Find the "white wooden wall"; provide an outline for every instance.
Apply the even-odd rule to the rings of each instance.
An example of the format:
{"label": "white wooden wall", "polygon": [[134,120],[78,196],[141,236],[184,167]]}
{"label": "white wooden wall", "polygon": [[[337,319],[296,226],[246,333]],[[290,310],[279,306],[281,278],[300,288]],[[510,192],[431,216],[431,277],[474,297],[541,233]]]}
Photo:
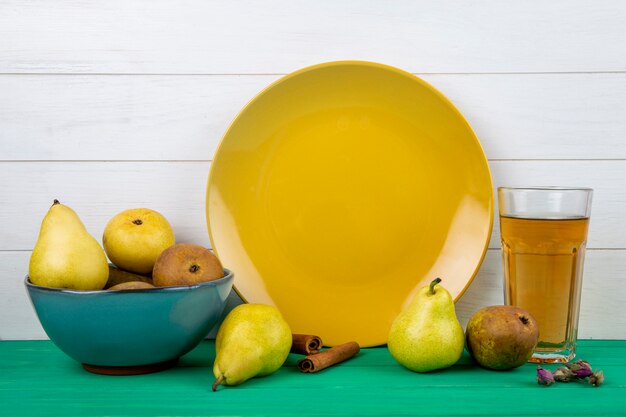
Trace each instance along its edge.
{"label": "white wooden wall", "polygon": [[[489,158],[495,185],[562,185],[594,187],[595,192],[584,282],[580,329],[581,338],[626,338],[626,11],[626,2],[619,0],[340,1],[336,0],[184,1],[124,0],[112,1],[0,1],[0,339],[45,339],[22,284],[41,220],[54,197],[75,208],[94,237],[100,238],[108,218],[126,208],[145,206],[161,211],[172,223],[179,241],[209,245],[204,210],[206,179],[213,154],[225,128],[243,105],[270,82],[298,68],[325,61],[355,59],[381,62],[414,72],[448,96],[472,124]],[[463,322],[482,305],[502,304],[501,266],[497,226],[478,277],[456,306]]]}

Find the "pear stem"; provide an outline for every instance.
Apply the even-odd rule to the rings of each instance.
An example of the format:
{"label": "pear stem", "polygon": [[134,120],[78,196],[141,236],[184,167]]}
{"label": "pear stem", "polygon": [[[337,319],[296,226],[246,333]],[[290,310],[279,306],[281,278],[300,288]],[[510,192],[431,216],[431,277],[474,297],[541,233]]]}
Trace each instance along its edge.
{"label": "pear stem", "polygon": [[435,292],[434,287],[442,281],[439,277],[435,279],[430,283],[429,290],[429,294],[435,294]]}
{"label": "pear stem", "polygon": [[58,199],[54,199],[53,201],[53,205],[61,204],[60,203]]}
{"label": "pear stem", "polygon": [[223,375],[220,375],[215,381],[212,386],[212,390],[214,393],[217,389],[217,388],[221,383],[223,379]]}

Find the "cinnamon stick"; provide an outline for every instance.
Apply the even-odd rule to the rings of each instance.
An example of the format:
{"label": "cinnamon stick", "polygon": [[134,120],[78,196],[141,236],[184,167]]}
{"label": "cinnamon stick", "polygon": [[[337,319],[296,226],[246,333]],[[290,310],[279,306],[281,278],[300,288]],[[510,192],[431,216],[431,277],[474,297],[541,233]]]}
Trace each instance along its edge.
{"label": "cinnamon stick", "polygon": [[327,349],[316,354],[309,355],[299,361],[297,365],[301,372],[310,373],[318,372],[331,366],[346,360],[356,355],[360,351],[360,346],[355,342],[349,342],[344,344]]}
{"label": "cinnamon stick", "polygon": [[313,335],[297,334],[292,334],[292,342],[291,353],[295,353],[307,355],[314,354],[318,353],[323,345],[321,338],[317,336]]}

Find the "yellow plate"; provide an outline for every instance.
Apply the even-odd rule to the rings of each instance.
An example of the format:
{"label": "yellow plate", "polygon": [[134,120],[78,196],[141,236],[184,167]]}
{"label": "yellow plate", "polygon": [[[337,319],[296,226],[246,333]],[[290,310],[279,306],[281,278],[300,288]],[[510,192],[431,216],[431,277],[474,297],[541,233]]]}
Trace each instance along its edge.
{"label": "yellow plate", "polygon": [[443,95],[421,79],[398,69],[375,63],[347,61],[327,63],[305,68],[282,78],[263,90],[243,109],[226,132],[213,161],[207,187],[207,218],[212,245],[225,266],[235,271],[235,288],[246,302],[276,305],[295,332],[320,335],[327,346],[354,340],[365,346],[384,345],[392,321],[417,290],[438,276],[456,301],[472,280],[486,252],[493,222],[493,195],[489,167],[479,141],[462,115]]}

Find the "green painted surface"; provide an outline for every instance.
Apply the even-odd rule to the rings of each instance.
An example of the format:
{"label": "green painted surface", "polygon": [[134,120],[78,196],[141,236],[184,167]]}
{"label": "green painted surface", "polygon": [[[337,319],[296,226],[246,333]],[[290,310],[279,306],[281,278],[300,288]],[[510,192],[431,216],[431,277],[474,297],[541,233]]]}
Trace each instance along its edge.
{"label": "green painted surface", "polygon": [[626,341],[579,341],[579,358],[588,360],[595,369],[604,369],[606,383],[597,389],[585,383],[556,384],[547,388],[537,385],[535,379],[535,365],[529,364],[511,371],[498,372],[482,369],[472,364],[466,355],[452,368],[427,374],[418,374],[405,370],[392,359],[386,348],[365,349],[351,360],[316,374],[302,374],[294,367],[299,355],[291,355],[285,365],[276,373],[268,377],[251,380],[238,387],[220,387],[216,393],[211,391],[214,345],[212,341],[206,341],[180,360],[178,367],[148,375],[118,377],[97,375],[84,371],[79,364],[66,356],[49,341],[0,341],[0,416],[204,416],[208,415],[231,416],[299,416],[374,415],[395,416],[418,415],[497,415],[526,416],[547,415],[626,416]]}

